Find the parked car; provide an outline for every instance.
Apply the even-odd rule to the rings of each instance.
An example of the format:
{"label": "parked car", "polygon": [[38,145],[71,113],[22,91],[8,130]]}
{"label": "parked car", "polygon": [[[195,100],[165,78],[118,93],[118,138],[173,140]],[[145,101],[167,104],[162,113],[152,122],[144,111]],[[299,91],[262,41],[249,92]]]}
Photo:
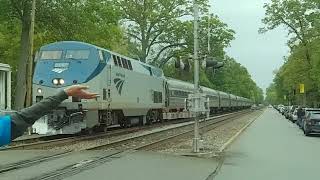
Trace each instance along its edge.
{"label": "parked car", "polygon": [[295,108],[292,114],[291,115],[290,119],[294,124],[296,122],[298,118],[297,115],[297,109],[299,108]]}
{"label": "parked car", "polygon": [[284,106],[282,106],[279,108],[279,112],[282,114],[284,111]]}
{"label": "parked car", "polygon": [[292,106],[288,106],[285,108],[284,115],[286,119],[289,119],[290,115],[290,113]]}
{"label": "parked car", "polygon": [[281,114],[285,116],[286,113],[288,109],[288,106],[284,106],[282,109]]}
{"label": "parked car", "polygon": [[302,119],[301,124],[299,124],[300,128],[304,131],[304,124],[308,114],[313,113],[320,113],[320,109],[316,108],[305,108],[303,109],[305,112],[304,118],[303,116]]}
{"label": "parked car", "polygon": [[281,104],[277,106],[276,105],[276,109],[281,113],[281,109],[285,106]]}
{"label": "parked car", "polygon": [[251,107],[251,110],[257,110],[258,108],[254,103]]}
{"label": "parked car", "polygon": [[320,110],[318,111],[311,111],[307,112],[306,116],[304,120],[303,129],[305,135],[307,136],[311,133],[315,133],[313,132],[319,133],[320,131]]}
{"label": "parked car", "polygon": [[289,120],[291,120],[292,122],[296,122],[294,121],[293,121],[293,117],[294,111],[299,107],[295,105],[294,105],[290,107],[288,115],[289,116]]}

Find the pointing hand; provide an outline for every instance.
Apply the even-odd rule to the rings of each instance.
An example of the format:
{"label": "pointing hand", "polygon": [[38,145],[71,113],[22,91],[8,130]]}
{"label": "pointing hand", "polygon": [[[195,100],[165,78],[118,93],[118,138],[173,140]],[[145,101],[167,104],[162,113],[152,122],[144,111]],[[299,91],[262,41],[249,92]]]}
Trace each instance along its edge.
{"label": "pointing hand", "polygon": [[93,99],[98,97],[99,95],[96,93],[91,93],[85,90],[89,89],[89,87],[87,86],[78,85],[74,85],[70,87],[69,87],[64,90],[68,96],[70,96],[82,99]]}

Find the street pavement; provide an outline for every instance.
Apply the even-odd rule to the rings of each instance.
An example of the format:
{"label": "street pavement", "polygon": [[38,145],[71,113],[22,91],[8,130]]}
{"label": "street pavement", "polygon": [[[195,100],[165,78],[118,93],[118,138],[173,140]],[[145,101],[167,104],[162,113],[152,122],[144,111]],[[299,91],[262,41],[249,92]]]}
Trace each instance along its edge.
{"label": "street pavement", "polygon": [[320,136],[315,135],[311,137],[306,137],[300,129],[295,125],[287,120],[279,113],[275,109],[268,108],[241,136],[226,150],[223,163],[218,173],[214,178],[216,180],[287,180],[320,179],[319,166],[320,168]]}

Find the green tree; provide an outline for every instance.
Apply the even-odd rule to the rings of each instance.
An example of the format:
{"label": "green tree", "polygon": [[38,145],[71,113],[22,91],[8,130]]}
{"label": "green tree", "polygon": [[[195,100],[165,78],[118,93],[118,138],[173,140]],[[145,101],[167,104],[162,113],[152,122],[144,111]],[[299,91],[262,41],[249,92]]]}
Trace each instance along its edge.
{"label": "green tree", "polygon": [[319,2],[310,0],[271,0],[271,2],[264,5],[266,10],[265,17],[262,21],[266,26],[260,29],[260,32],[265,32],[269,30],[272,30],[280,26],[285,26],[288,30],[289,37],[292,37],[288,40],[288,44],[291,49],[297,46],[296,45],[301,43],[305,51],[305,60],[311,65],[310,49],[309,44],[311,40],[320,35],[319,26],[320,13],[319,8]]}
{"label": "green tree", "polygon": [[[181,33],[176,31],[178,26],[182,25],[180,19],[185,16],[192,14],[192,7],[193,5],[191,0],[143,0],[139,1],[127,0],[118,0],[118,6],[123,13],[124,26],[126,26],[127,32],[131,42],[137,46],[130,50],[134,56],[138,56],[142,62],[152,61],[151,56],[159,57],[161,53],[168,49],[184,46],[186,42],[178,42],[171,38],[170,34],[175,33]],[[203,12],[207,10],[207,0],[197,0]]]}
{"label": "green tree", "polygon": [[[98,1],[98,0],[83,1],[71,0],[58,0],[54,1],[37,1],[36,16],[35,41],[35,49],[46,43],[63,40],[77,40],[89,42],[124,53],[126,53],[126,42],[123,36],[122,30],[118,24],[120,17],[119,9],[115,6],[113,1],[109,0]],[[20,35],[20,39],[18,42],[20,45],[19,51],[11,52],[16,54],[20,54],[19,63],[14,60],[15,59],[9,61],[13,64],[19,64],[17,72],[16,90],[15,97],[15,107],[18,109],[23,107],[24,103],[26,79],[26,65],[28,54],[28,45],[30,22],[30,10],[31,0],[0,0],[0,20],[1,24],[6,24],[7,28],[2,28],[3,32],[0,32],[7,35],[6,38],[12,36],[16,37]],[[20,27],[20,30],[16,31],[16,27]],[[11,35],[10,31],[16,33]]]}

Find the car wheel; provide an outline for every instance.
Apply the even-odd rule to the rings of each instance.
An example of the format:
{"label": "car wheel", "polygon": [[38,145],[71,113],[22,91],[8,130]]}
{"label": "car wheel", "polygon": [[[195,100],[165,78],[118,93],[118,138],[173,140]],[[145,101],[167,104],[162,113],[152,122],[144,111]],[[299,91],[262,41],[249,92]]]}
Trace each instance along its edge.
{"label": "car wheel", "polygon": [[305,130],[304,131],[305,136],[310,136],[310,132]]}
{"label": "car wheel", "polygon": [[309,136],[310,134],[310,133],[307,129],[305,122],[303,126],[303,131],[305,135],[305,136]]}

